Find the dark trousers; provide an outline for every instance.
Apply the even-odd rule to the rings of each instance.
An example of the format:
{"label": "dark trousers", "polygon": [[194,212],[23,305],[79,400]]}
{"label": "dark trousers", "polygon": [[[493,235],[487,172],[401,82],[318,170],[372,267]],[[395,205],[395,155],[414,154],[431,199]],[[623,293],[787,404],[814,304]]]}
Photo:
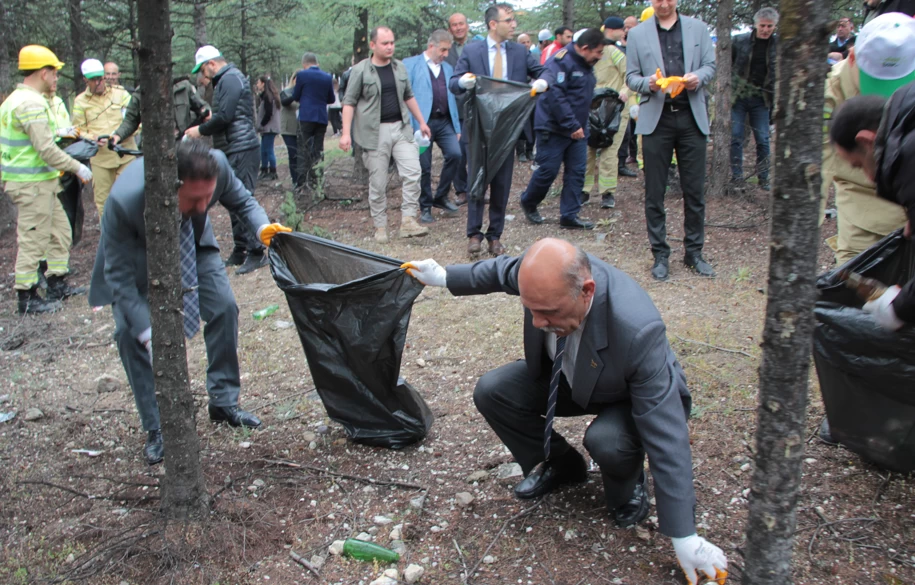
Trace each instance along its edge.
{"label": "dark trousers", "polygon": [[560,202],[560,214],[563,219],[575,219],[581,209],[581,194],[583,190],[585,170],[587,161],[587,141],[573,139],[549,132],[537,132],[537,153],[535,161],[538,166],[521,198],[522,206],[530,210],[536,209],[546,196],[558,174],[561,164],[565,165]]}
{"label": "dark trousers", "polygon": [[623,137],[618,151],[619,165],[621,167],[625,166],[628,157],[637,158],[638,148],[637,136],[635,134],[635,120],[630,119]]}
{"label": "dark trousers", "polygon": [[[486,240],[500,239],[504,229],[505,213],[510,192],[513,172],[514,154],[513,149],[508,155],[505,161],[489,185],[490,198],[489,209],[489,224],[485,233]],[[478,201],[468,198],[467,237],[483,235],[482,228],[483,218],[486,205],[482,198]]]}
{"label": "dark trousers", "polygon": [[334,134],[341,132],[342,128],[342,108],[329,108],[328,111],[329,122],[330,122]]}
{"label": "dark trousers", "polygon": [[668,181],[668,170],[672,161],[673,152],[676,151],[680,180],[684,202],[684,248],[687,255],[701,254],[704,243],[706,156],[707,136],[700,131],[688,106],[674,112],[670,105],[665,105],[656,128],[651,134],[643,135],[642,142],[646,188],[645,209],[647,231],[653,255],[669,257],[670,247],[666,240],[666,214],[664,206],[664,199]]}
{"label": "dark trousers", "polygon": [[[198,251],[197,265],[200,314],[205,323],[203,331],[207,354],[207,389],[210,404],[214,406],[229,407],[238,405],[240,389],[240,378],[237,351],[239,310],[222,261],[216,251]],[[129,381],[144,431],[161,429],[158,405],[155,394],[153,370],[147,350],[130,332],[129,322],[121,307],[116,302],[112,307],[116,326],[114,334],[120,357]]]}
{"label": "dark trousers", "polygon": [[313,187],[317,184],[319,171],[317,167],[323,159],[323,150],[327,124],[299,121],[297,140],[298,148],[297,156],[298,172],[298,179],[297,186],[303,186],[307,184]]}
{"label": "dark trousers", "polygon": [[[225,155],[236,176],[250,193],[254,196],[260,161],[260,146],[251,149]],[[235,250],[245,250],[249,253],[263,254],[265,249],[263,245],[251,231],[246,222],[230,211],[230,216]]]}
{"label": "dark trousers", "polygon": [[432,118],[427,122],[431,132],[431,141],[441,149],[444,160],[437,188],[433,197],[431,184],[432,144],[420,155],[421,177],[421,183],[420,206],[422,210],[430,210],[434,200],[440,200],[447,197],[458,170],[461,160],[461,149],[450,117]]}
{"label": "dark trousers", "polygon": [[297,151],[297,136],[295,135],[283,134],[282,137],[286,147],[288,156],[288,163],[290,175],[293,185],[298,184]]}
{"label": "dark trousers", "polygon": [[[467,193],[468,189],[468,180],[467,167],[468,163],[467,156],[467,142],[462,138],[459,142],[459,146],[461,153],[461,159],[453,182],[455,193]],[[461,127],[463,128],[463,120],[460,120]]]}
{"label": "dark trousers", "polygon": [[[477,408],[520,465],[526,477],[544,457],[543,442],[549,382],[548,377],[549,368],[545,366],[546,375],[536,379],[531,377],[525,361],[520,360],[502,366],[483,375],[474,389],[474,401]],[[601,469],[608,508],[614,509],[628,501],[642,472],[645,452],[632,415],[632,407],[629,401],[583,407],[572,401],[570,388],[563,374],[560,378],[556,410],[556,417],[596,415],[585,433],[583,444],[591,457]],[[572,447],[554,428],[551,438],[551,458],[559,458]]]}
{"label": "dark trousers", "polygon": [[730,156],[732,178],[737,179],[743,179],[743,145],[746,127],[745,123],[748,116],[756,145],[756,172],[760,183],[768,182],[769,174],[770,141],[769,132],[769,109],[763,97],[738,98],[734,103],[731,110],[732,126]]}

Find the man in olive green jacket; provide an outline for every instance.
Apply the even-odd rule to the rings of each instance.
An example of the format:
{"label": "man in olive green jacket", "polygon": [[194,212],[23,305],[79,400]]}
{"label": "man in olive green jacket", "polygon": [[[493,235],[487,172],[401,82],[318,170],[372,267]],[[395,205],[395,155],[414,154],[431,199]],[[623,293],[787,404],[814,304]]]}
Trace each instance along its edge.
{"label": "man in olive green jacket", "polygon": [[[210,107],[197,93],[193,85],[184,77],[174,80],[172,88],[175,106],[175,119],[176,139],[183,137],[185,129],[198,124],[209,115]],[[127,106],[123,121],[111,137],[112,141],[116,144],[135,133],[141,124],[140,106],[141,102],[141,92],[138,87],[133,94]]]}

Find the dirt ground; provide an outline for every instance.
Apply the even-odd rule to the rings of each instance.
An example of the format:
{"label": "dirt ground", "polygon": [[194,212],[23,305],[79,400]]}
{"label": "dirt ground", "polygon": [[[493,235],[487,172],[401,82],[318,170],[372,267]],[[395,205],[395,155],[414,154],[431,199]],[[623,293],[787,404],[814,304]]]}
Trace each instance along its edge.
{"label": "dirt ground", "polygon": [[[0,425],[0,582],[12,584],[83,580],[92,583],[315,583],[368,585],[385,567],[327,554],[332,541],[368,532],[380,545],[392,546],[391,528],[399,524],[405,551],[397,569],[416,563],[426,570],[420,583],[462,583],[491,584],[684,584],[669,539],[658,532],[655,514],[638,529],[618,530],[605,510],[599,472],[584,485],[565,489],[532,503],[515,500],[510,489],[520,477],[498,478],[496,472],[512,459],[471,403],[475,381],[486,371],[522,356],[522,310],[518,299],[502,295],[457,298],[440,289],[426,289],[415,304],[401,374],[424,395],[436,418],[427,439],[397,452],[348,442],[341,426],[329,420],[313,386],[301,346],[286,303],[267,268],[243,277],[228,274],[240,308],[241,405],[264,418],[264,427],[254,433],[213,426],[206,417],[205,356],[202,335],[191,341],[188,355],[206,478],[215,505],[207,525],[163,526],[157,516],[157,493],[164,466],[147,467],[141,455],[144,438],[114,343],[110,309],[92,310],[83,297],[70,298],[62,312],[38,318],[18,319],[12,285],[16,233],[8,232],[0,240],[0,267],[3,275],[0,313],[0,412],[16,410],[16,418]],[[686,371],[695,403],[691,425],[699,532],[726,550],[734,583],[740,579],[755,427],[755,412],[767,273],[767,194],[758,190],[708,202],[706,256],[719,274],[711,280],[690,275],[682,264],[682,198],[675,188],[667,195],[672,277],[668,283],[654,283],[649,274],[651,258],[644,227],[642,179],[621,179],[616,210],[600,210],[593,201],[581,213],[600,225],[592,232],[560,230],[556,192],[542,206],[548,223],[535,227],[526,223],[518,203],[531,172],[528,164],[517,164],[503,242],[514,255],[542,236],[564,237],[628,273],[648,291],[667,322],[668,337]],[[794,551],[795,583],[915,584],[915,481],[877,469],[848,451],[823,444],[814,437],[824,412],[812,366],[807,445]],[[352,201],[324,201],[307,210],[305,225],[344,243],[405,260],[434,258],[442,264],[466,262],[465,206],[456,219],[439,216],[427,237],[375,244],[364,189],[351,183],[352,159],[340,156],[329,165],[328,196]],[[73,251],[74,284],[88,284],[99,235],[94,207],[87,195],[86,237]],[[290,181],[282,159],[280,182],[260,185],[256,196],[276,219]],[[579,447],[588,419],[559,419],[557,429]],[[228,214],[218,206],[211,215],[220,242],[231,242]],[[399,226],[399,181],[389,189],[391,228]],[[255,321],[251,313],[276,302],[281,308],[267,320]],[[819,249],[821,270],[832,266],[831,253],[824,243]],[[319,577],[294,561],[292,552],[318,566]],[[821,237],[835,234],[835,220],[827,220]],[[456,494],[467,491],[474,501],[460,506]],[[32,407],[44,414],[35,421],[24,420]]]}

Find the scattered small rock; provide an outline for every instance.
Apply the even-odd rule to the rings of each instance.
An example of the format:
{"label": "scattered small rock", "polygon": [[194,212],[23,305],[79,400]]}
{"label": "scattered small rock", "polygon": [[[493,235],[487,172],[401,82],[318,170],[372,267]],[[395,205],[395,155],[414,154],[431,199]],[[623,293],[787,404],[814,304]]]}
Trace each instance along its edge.
{"label": "scattered small rock", "polygon": [[128,514],[129,510],[125,508],[117,508],[112,510],[112,512],[116,515],[123,516]]}
{"label": "scattered small rock", "polygon": [[74,562],[75,558],[74,554],[73,553],[69,553],[66,559],[67,564],[68,563],[70,563]]}
{"label": "scattered small rock", "polygon": [[367,531],[370,535],[374,536],[378,534],[379,530],[379,526],[371,526]]}
{"label": "scattered small rock", "polygon": [[518,463],[504,463],[506,464],[499,465],[497,469],[497,479],[504,479],[523,476],[523,473],[521,467]]}
{"label": "scattered small rock", "polygon": [[373,520],[375,525],[382,526],[392,523],[394,521],[390,518],[382,515],[376,515]]}
{"label": "scattered small rock", "polygon": [[337,439],[332,443],[336,446],[342,446],[346,444],[346,439],[341,437]]}
{"label": "scattered small rock", "polygon": [[466,507],[470,505],[474,500],[474,496],[467,492],[458,492],[455,497],[457,504],[462,507]]}
{"label": "scattered small rock", "polygon": [[424,569],[421,565],[411,564],[405,570],[403,575],[404,579],[408,585],[411,585],[415,583],[420,580],[424,573]]}
{"label": "scattered small rock", "polygon": [[377,490],[372,486],[366,486],[361,490],[365,493],[373,493]]}
{"label": "scattered small rock", "polygon": [[365,532],[362,532],[355,537],[355,539],[363,541],[371,541],[372,539],[371,535]]}
{"label": "scattered small rock", "polygon": [[401,540],[395,540],[391,542],[391,550],[402,556],[406,554],[406,548],[405,543]]}
{"label": "scattered small rock", "polygon": [[370,583],[370,585],[397,585],[397,580],[391,578],[387,576],[382,576],[375,580]]}
{"label": "scattered small rock", "polygon": [[402,540],[402,525],[396,525],[391,531],[389,535],[389,539],[393,541],[398,540]]}
{"label": "scattered small rock", "polygon": [[316,450],[318,445],[316,441],[311,441],[308,446],[309,449],[312,450]]}
{"label": "scattered small rock", "polygon": [[36,408],[31,408],[26,411],[24,418],[25,421],[36,421],[44,417],[44,413],[40,409]]}
{"label": "scattered small rock", "polygon": [[419,358],[416,361],[416,365],[421,368],[424,368],[426,365],[425,359]]}
{"label": "scattered small rock", "polygon": [[741,465],[740,470],[745,472],[750,470],[751,468],[751,464],[749,463],[743,463],[745,464]]}
{"label": "scattered small rock", "polygon": [[0,423],[7,422],[13,419],[16,415],[16,411],[11,411],[9,412],[0,412]]}
{"label": "scattered small rock", "polygon": [[258,487],[262,487],[266,484],[265,483],[262,479],[255,479],[252,483],[254,486]]}
{"label": "scattered small rock", "polygon": [[496,560],[494,556],[490,555],[487,555],[483,557],[482,562],[485,564],[493,564]]}
{"label": "scattered small rock", "polygon": [[309,442],[315,441],[317,437],[315,433],[313,432],[308,431],[303,434],[303,441],[311,443]]}
{"label": "scattered small rock", "polygon": [[318,434],[325,435],[329,433],[329,427],[325,425],[319,425],[316,430]]}
{"label": "scattered small rock", "polygon": [[568,542],[577,537],[577,532],[573,529],[569,529],[565,531],[564,536],[564,540]]}
{"label": "scattered small rock", "polygon": [[329,549],[329,553],[333,555],[341,555],[343,551],[344,545],[344,540],[336,540],[330,545]]}
{"label": "scattered small rock", "polygon": [[240,448],[246,449],[251,447],[251,442],[245,441],[244,442],[240,442],[239,445]]}
{"label": "scattered small rock", "polygon": [[325,561],[325,557],[316,554],[311,557],[310,562],[315,568],[320,569],[323,565]]}
{"label": "scattered small rock", "polygon": [[469,475],[466,479],[467,483],[477,482],[486,480],[489,476],[488,472],[484,470],[479,470]]}
{"label": "scattered small rock", "polygon": [[645,528],[641,526],[636,526],[635,531],[638,538],[646,542],[650,542],[651,538],[650,532]]}
{"label": "scattered small rock", "polygon": [[383,573],[383,575],[390,578],[395,580],[395,581],[399,579],[400,575],[399,576],[399,571],[395,568],[387,568]]}
{"label": "scattered small rock", "polygon": [[289,321],[281,320],[276,320],[272,325],[273,329],[278,330],[285,329],[289,329],[294,327],[294,323]]}
{"label": "scattered small rock", "polygon": [[8,394],[3,394],[5,395],[0,395],[0,404],[7,403],[5,402],[10,402],[10,395]]}
{"label": "scattered small rock", "polygon": [[410,502],[410,506],[417,509],[422,509],[426,498],[425,494],[411,499]]}
{"label": "scattered small rock", "polygon": [[97,393],[110,393],[119,392],[122,387],[121,381],[109,374],[104,374],[95,379]]}

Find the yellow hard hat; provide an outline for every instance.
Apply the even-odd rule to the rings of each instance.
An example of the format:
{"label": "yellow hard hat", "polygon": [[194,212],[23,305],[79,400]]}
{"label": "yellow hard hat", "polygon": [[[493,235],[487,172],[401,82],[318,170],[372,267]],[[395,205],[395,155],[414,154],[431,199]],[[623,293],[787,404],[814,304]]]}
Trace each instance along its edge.
{"label": "yellow hard hat", "polygon": [[640,18],[640,22],[643,22],[650,18],[654,15],[654,8],[652,7],[648,7],[642,11]]}
{"label": "yellow hard hat", "polygon": [[45,67],[53,67],[59,71],[64,65],[51,50],[43,46],[37,45],[28,45],[20,49],[18,69],[22,71],[33,71],[41,69]]}

